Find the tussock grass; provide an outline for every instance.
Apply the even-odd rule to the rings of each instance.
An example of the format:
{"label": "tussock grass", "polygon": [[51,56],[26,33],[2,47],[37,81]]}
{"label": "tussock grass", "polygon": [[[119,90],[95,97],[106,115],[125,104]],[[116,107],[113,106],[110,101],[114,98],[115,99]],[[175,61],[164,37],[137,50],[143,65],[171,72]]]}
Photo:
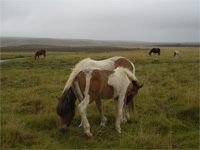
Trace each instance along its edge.
{"label": "tussock grass", "polygon": [[[198,48],[186,47],[182,48],[164,47],[161,50],[161,56],[153,55],[149,57],[148,51],[98,52],[74,52],[58,53],[52,52],[47,53],[46,59],[42,58],[38,60],[34,60],[34,53],[2,53],[0,58],[9,58],[24,57],[20,60],[1,63],[1,149],[199,149],[199,53]],[[144,83],[144,87],[139,91],[134,101],[135,105],[135,109],[131,111],[131,124],[121,123],[122,134],[118,134],[115,129],[115,113],[113,100],[106,100],[102,101],[104,112],[108,120],[105,128],[100,127],[100,116],[94,103],[88,107],[87,116],[91,126],[91,131],[94,136],[90,139],[84,135],[83,129],[77,128],[81,120],[80,115],[76,107],[76,113],[68,132],[63,134],[58,131],[59,121],[55,108],[57,104],[56,96],[60,96],[66,82],[73,66],[82,59],[88,57],[98,60],[105,59],[114,56],[123,56],[128,58],[135,64],[136,70],[136,75],[140,82]],[[181,57],[173,58],[173,52],[178,49]],[[76,105],[79,105],[77,100]]]}

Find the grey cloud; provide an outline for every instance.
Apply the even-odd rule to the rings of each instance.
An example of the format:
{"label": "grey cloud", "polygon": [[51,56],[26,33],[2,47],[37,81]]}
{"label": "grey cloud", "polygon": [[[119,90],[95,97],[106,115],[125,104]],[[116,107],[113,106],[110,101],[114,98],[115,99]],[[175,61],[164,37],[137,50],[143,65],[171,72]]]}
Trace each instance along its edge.
{"label": "grey cloud", "polygon": [[2,12],[1,17],[1,32],[2,36],[18,36],[39,37],[62,38],[92,39],[101,40],[127,40],[165,42],[195,42],[199,41],[199,1],[195,0],[144,0],[140,1],[134,0],[106,0],[47,0],[24,1],[20,0],[3,0],[1,3]]}

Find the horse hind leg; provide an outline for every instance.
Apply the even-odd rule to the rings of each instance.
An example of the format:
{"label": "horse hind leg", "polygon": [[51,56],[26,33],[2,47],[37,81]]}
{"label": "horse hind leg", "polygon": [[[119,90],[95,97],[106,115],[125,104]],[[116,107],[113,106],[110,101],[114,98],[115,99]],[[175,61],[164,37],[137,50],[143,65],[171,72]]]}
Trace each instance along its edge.
{"label": "horse hind leg", "polygon": [[101,116],[101,121],[100,125],[101,127],[105,127],[105,125],[107,121],[107,119],[104,115],[101,103],[101,99],[99,98],[95,100],[96,104],[96,105]]}

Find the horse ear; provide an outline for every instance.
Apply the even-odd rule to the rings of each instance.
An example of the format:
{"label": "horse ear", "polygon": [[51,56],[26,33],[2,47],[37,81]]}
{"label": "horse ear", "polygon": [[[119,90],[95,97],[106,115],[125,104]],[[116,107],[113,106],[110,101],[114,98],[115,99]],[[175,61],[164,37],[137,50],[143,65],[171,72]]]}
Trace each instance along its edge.
{"label": "horse ear", "polygon": [[143,84],[142,84],[138,87],[141,88],[145,85]]}

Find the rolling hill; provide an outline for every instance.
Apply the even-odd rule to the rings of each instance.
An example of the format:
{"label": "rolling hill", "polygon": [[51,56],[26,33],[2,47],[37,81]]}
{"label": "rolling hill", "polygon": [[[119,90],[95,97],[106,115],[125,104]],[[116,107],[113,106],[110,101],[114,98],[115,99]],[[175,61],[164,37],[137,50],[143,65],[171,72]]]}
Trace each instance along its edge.
{"label": "rolling hill", "polygon": [[42,38],[16,37],[1,37],[1,47],[14,46],[33,45],[42,45],[61,46],[134,46],[138,45],[145,46],[174,46],[178,47],[187,46],[191,46],[195,47],[199,46],[199,43],[180,43],[172,42],[174,43],[164,42],[161,43],[157,42],[152,42],[134,41],[110,41],[98,40],[80,39],[65,39],[47,38]]}
{"label": "rolling hill", "polygon": [[33,38],[15,37],[1,37],[1,47],[14,46],[32,45],[43,45],[60,46],[128,46],[143,45],[147,45],[151,43],[142,42],[138,41],[102,41],[98,40],[76,39],[63,39],[45,38]]}

